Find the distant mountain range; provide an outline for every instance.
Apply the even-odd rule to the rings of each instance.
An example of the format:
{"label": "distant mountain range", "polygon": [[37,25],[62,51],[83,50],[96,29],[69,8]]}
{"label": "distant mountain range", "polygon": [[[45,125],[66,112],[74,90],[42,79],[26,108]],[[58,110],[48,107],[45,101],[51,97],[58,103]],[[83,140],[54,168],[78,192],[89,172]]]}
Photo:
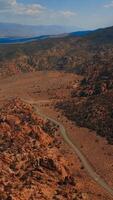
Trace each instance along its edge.
{"label": "distant mountain range", "polygon": [[31,25],[24,25],[9,23],[0,23],[0,37],[17,37],[15,38],[20,37],[18,38],[23,37],[21,38],[26,37],[35,37],[45,35],[55,35],[59,34],[68,33],[75,31],[82,31],[82,29],[77,27],[69,26],[52,25],[39,25],[35,26]]}
{"label": "distant mountain range", "polygon": [[[57,26],[53,25],[47,26],[36,26],[24,25],[5,23],[0,23],[0,44],[5,44],[22,43],[36,41],[50,38],[54,38],[57,37],[57,38],[61,37],[73,36],[82,37],[87,35],[93,31],[88,31],[80,30],[80,28],[74,27]],[[74,29],[74,33],[73,31]]]}

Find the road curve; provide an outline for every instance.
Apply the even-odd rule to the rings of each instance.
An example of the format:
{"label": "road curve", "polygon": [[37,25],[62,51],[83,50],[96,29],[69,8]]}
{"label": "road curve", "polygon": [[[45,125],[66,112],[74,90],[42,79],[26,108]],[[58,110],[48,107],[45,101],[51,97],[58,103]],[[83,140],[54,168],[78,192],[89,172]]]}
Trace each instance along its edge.
{"label": "road curve", "polygon": [[[113,189],[108,185],[106,181],[97,174],[92,166],[88,160],[77,145],[78,144],[73,144],[73,143],[70,139],[64,126],[59,122],[58,122],[54,119],[46,115],[40,111],[39,112],[38,104],[37,106],[38,102],[39,101],[35,102],[37,101],[28,100],[24,100],[24,102],[29,103],[35,108],[37,114],[44,118],[49,120],[53,122],[57,125],[58,125],[62,136],[67,144],[72,148],[77,155],[85,169],[92,179],[98,183],[101,187],[105,189],[107,193],[109,193],[113,198]],[[43,103],[43,100],[42,101]]]}

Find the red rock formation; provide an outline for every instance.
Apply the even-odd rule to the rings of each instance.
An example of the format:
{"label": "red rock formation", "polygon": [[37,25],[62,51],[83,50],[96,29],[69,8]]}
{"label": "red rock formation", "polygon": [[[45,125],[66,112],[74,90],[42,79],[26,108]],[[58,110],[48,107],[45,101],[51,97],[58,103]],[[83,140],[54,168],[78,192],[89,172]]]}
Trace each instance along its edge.
{"label": "red rock formation", "polygon": [[72,200],[77,193],[74,179],[71,175],[68,165],[68,163],[64,158],[59,150],[53,143],[55,139],[54,136],[44,132],[43,128],[46,122],[34,113],[32,107],[23,103],[19,100],[13,100],[3,107],[1,111],[0,118],[0,152],[1,150],[0,175],[0,199],[3,200],[46,200],[53,199],[68,200]]}

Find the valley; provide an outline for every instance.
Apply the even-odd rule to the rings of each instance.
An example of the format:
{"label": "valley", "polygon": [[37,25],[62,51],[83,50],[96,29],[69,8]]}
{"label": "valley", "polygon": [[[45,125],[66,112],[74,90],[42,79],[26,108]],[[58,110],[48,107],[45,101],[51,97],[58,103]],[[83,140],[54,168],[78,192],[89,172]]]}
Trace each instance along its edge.
{"label": "valley", "polygon": [[[108,28],[95,30],[82,35],[76,35],[74,32],[66,36],[50,38],[38,41],[31,41],[27,43],[1,44],[0,47],[0,111],[1,149],[2,163],[0,167],[2,173],[1,200],[35,200],[38,198],[44,200],[113,200],[113,160],[112,156],[113,148],[113,26]],[[20,150],[22,145],[23,151]]]}
{"label": "valley", "polygon": [[[55,109],[55,104],[59,101],[69,97],[70,95],[70,91],[73,90],[73,86],[76,80],[78,83],[83,77],[70,73],[58,72],[51,72],[38,72],[30,73],[22,75],[10,77],[0,80],[0,103],[1,107],[7,101],[15,98],[19,98],[30,102],[34,101],[41,111],[47,115],[61,122],[65,127],[69,134],[69,138],[74,142],[78,144],[81,150],[90,162],[97,173],[112,187],[113,183],[112,184],[113,177],[111,165],[112,165],[112,157],[109,152],[113,152],[113,147],[108,145],[105,140],[96,135],[91,133],[88,129],[78,127],[69,120],[62,115],[62,113]],[[75,178],[77,177],[79,189],[82,192],[87,193],[89,199],[110,199],[110,196],[107,196],[107,193],[98,185],[95,181],[91,180],[89,175],[85,169],[83,169],[82,165],[73,151],[69,150],[69,146],[62,142],[62,152],[65,149],[67,159],[73,163],[73,171],[75,174]],[[99,145],[98,146],[96,140],[98,140]],[[104,164],[104,168],[102,164],[101,166],[102,161]],[[99,157],[95,157],[96,154]],[[57,81],[59,77],[59,82]],[[96,194],[94,193],[96,189]],[[109,171],[109,173],[105,172]]]}

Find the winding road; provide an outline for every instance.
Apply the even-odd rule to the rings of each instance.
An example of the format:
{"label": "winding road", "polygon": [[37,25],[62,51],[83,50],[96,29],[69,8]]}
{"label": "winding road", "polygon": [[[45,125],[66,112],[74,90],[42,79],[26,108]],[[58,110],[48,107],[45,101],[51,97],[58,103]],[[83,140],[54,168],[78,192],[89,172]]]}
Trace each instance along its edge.
{"label": "winding road", "polygon": [[[61,123],[50,117],[45,115],[45,114],[40,111],[38,106],[38,101],[36,102],[37,101],[28,100],[24,100],[24,102],[29,103],[35,108],[37,114],[44,118],[49,120],[53,122],[57,125],[58,125],[62,136],[67,144],[72,148],[77,155],[85,169],[92,179],[98,183],[101,187],[105,189],[107,193],[109,193],[112,198],[113,198],[113,190],[107,183],[107,182],[96,173],[95,170],[90,163],[83,153],[80,149],[77,144],[73,144],[73,142],[71,141],[65,128]],[[43,103],[44,102],[46,102],[46,100],[42,100]],[[39,101],[40,104],[42,102],[41,101]]]}

